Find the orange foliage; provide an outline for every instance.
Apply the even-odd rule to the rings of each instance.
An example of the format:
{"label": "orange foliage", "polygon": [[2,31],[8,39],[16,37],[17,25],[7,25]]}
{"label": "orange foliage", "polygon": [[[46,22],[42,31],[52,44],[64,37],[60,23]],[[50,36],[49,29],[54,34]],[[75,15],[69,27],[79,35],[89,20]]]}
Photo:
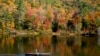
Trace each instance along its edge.
{"label": "orange foliage", "polygon": [[95,12],[95,17],[100,17],[100,12]]}
{"label": "orange foliage", "polygon": [[37,25],[40,19],[38,18],[36,18],[33,23],[35,25]]}
{"label": "orange foliage", "polygon": [[73,15],[76,11],[75,10],[71,10],[67,15],[66,13],[67,17],[67,20],[71,19]]}
{"label": "orange foliage", "polygon": [[44,31],[45,30],[48,28],[49,28],[50,24],[50,21],[46,19],[46,22],[45,20],[42,27]]}
{"label": "orange foliage", "polygon": [[47,14],[49,14],[51,18],[52,21],[54,19],[53,8],[49,5],[47,8]]}
{"label": "orange foliage", "polygon": [[78,15],[76,16],[75,16],[73,21],[74,25],[78,24],[81,20],[80,16]]}
{"label": "orange foliage", "polygon": [[58,20],[59,24],[62,24],[66,22],[66,20],[62,18],[61,18],[59,19]]}
{"label": "orange foliage", "polygon": [[29,19],[33,14],[33,11],[31,5],[30,4],[26,2],[25,4],[26,8],[26,14]]}
{"label": "orange foliage", "polygon": [[[87,14],[86,14],[84,18],[86,20],[91,23],[95,23],[94,22],[97,16],[95,12],[91,12]],[[99,14],[98,13],[98,15],[99,15]]]}

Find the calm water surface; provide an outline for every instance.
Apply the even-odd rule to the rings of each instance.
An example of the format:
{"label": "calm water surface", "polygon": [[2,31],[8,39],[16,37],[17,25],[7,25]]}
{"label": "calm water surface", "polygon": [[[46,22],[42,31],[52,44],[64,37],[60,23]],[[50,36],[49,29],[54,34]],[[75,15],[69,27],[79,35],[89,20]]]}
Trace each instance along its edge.
{"label": "calm water surface", "polygon": [[63,36],[49,35],[33,36],[26,36],[28,35],[24,36],[16,36],[12,35],[8,36],[0,35],[0,54],[21,54],[36,53],[36,52],[43,53],[50,53],[50,56],[100,56],[100,38],[99,36],[91,37],[73,36],[67,37],[68,36]]}

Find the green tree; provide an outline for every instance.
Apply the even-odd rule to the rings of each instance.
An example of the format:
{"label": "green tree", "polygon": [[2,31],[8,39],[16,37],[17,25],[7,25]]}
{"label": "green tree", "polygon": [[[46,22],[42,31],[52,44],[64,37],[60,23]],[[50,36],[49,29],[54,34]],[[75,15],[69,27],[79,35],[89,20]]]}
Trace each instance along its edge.
{"label": "green tree", "polygon": [[21,29],[21,25],[20,25],[23,20],[25,16],[25,11],[24,0],[16,0],[15,2],[17,9],[17,13],[16,13],[18,17],[15,19],[15,28],[20,30]]}

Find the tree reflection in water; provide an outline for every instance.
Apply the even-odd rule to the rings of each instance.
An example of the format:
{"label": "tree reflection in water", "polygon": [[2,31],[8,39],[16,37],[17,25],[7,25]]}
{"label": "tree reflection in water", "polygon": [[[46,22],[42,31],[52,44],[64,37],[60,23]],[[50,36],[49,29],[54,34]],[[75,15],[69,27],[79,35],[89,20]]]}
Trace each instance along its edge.
{"label": "tree reflection in water", "polygon": [[53,54],[51,55],[55,55],[53,56],[57,55],[57,43],[58,45],[57,36],[55,35],[53,35],[51,39],[52,49],[53,53],[52,51]]}
{"label": "tree reflection in water", "polygon": [[100,45],[98,45],[99,40],[98,39],[96,36],[92,37],[88,37],[76,36],[69,36],[71,37],[62,36],[52,35],[54,36],[50,35],[52,36],[48,35],[34,36],[15,36],[11,35],[9,36],[0,36],[0,54],[20,54],[31,53],[35,53],[36,49],[39,53],[51,53],[51,56],[100,56]]}

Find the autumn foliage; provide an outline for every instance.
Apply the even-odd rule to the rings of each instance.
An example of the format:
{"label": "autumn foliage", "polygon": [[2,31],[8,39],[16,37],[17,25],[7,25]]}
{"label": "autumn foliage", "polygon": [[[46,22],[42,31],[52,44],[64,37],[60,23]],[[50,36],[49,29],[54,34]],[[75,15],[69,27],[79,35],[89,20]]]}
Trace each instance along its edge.
{"label": "autumn foliage", "polygon": [[[12,29],[16,29],[17,25],[20,29],[22,29],[24,28],[20,25],[22,25],[24,21],[29,21],[28,26],[29,24],[28,29],[33,29],[33,28],[37,29],[37,28],[42,30],[51,29],[50,27],[53,25],[51,24],[54,19],[54,18],[57,18],[59,26],[61,26],[62,24],[63,28],[66,28],[67,27],[66,24],[68,21],[69,20],[73,20],[73,24],[76,25],[80,23],[81,23],[82,19],[84,19],[90,23],[94,23],[94,25],[96,25],[98,27],[100,23],[96,24],[97,21],[96,21],[98,17],[100,20],[100,8],[98,0],[94,0],[96,1],[94,2],[90,0],[87,1],[83,0],[85,1],[81,0],[77,1],[71,0],[70,1],[64,0],[66,1],[60,0],[56,0],[58,1],[53,0],[49,1],[49,0],[44,1],[40,0],[42,1],[38,0],[39,1],[34,0],[30,1],[32,0],[20,0],[22,1],[18,0],[19,1],[15,0],[10,0],[4,1],[6,0],[0,0],[0,22],[2,22],[2,27],[5,26],[7,26],[7,28]],[[57,13],[57,16],[55,17],[55,14],[53,13]]]}

